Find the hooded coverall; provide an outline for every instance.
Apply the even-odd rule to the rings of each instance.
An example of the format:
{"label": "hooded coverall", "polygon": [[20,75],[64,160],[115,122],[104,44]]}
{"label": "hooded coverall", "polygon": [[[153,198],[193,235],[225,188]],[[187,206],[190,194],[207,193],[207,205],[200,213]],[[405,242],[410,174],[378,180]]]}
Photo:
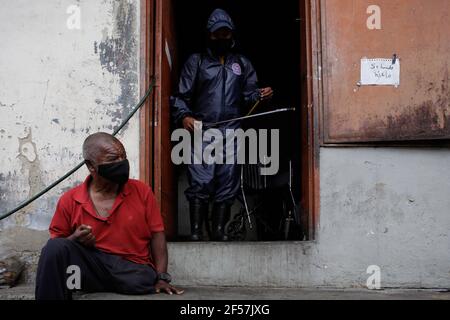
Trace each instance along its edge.
{"label": "hooded coverall", "polygon": [[[182,121],[187,115],[201,121],[211,123],[234,118],[243,115],[243,109],[255,103],[259,98],[256,73],[250,61],[244,56],[231,52],[224,57],[224,63],[208,48],[205,54],[194,54],[189,57],[182,70],[176,95],[171,97],[172,115],[177,125],[181,126]],[[239,175],[235,152],[235,164],[188,164],[188,174],[189,188],[184,192],[189,201],[197,199],[204,201],[212,200],[216,203],[225,203],[229,205],[233,203],[239,189]],[[234,25],[229,15],[221,9],[216,9],[209,18],[207,26],[208,32],[213,32],[223,26],[227,26],[234,32]],[[236,129],[240,127],[240,123],[236,121],[217,127],[224,134],[226,129]],[[204,148],[208,143],[203,143]]]}

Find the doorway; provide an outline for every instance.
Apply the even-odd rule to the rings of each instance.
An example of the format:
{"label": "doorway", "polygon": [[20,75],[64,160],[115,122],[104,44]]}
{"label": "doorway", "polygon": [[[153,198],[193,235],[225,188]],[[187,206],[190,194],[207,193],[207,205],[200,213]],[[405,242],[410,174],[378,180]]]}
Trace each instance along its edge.
{"label": "doorway", "polygon": [[[165,1],[157,0],[147,0],[147,19],[150,23],[148,32],[152,35],[149,47],[151,64],[149,69],[160,75],[156,82],[160,89],[155,91],[148,114],[141,123],[150,123],[151,127],[145,135],[150,143],[143,144],[149,160],[144,160],[140,163],[149,163],[150,169],[146,167],[145,181],[151,181],[157,198],[160,202],[165,223],[169,226],[170,234],[169,239],[173,241],[184,241],[190,233],[188,204],[184,194],[187,184],[185,167],[170,165],[170,132],[174,129],[169,118],[169,97],[173,92],[179,76],[181,68],[190,54],[205,51],[206,22],[211,12],[216,8],[222,8],[230,14],[236,26],[237,51],[250,59],[258,75],[259,87],[271,86],[275,91],[275,96],[266,109],[259,112],[288,107],[297,109],[292,113],[248,121],[245,125],[252,128],[280,129],[280,171],[292,168],[292,188],[293,200],[297,206],[296,219],[301,229],[295,231],[287,240],[310,240],[314,238],[315,217],[317,206],[317,169],[314,165],[317,145],[312,124],[316,118],[312,116],[311,97],[311,61],[310,35],[306,29],[308,24],[309,0],[275,2],[271,1],[246,2],[235,0],[198,0],[194,1],[178,0]],[[247,233],[241,240],[284,240],[270,232],[261,232],[262,226],[254,223],[258,227]],[[262,216],[274,227],[278,222],[276,213],[277,209],[266,204],[262,205],[267,209]],[[257,204],[262,195],[257,193],[249,197],[250,206]],[[237,214],[242,208],[242,204],[237,200],[231,214]]]}

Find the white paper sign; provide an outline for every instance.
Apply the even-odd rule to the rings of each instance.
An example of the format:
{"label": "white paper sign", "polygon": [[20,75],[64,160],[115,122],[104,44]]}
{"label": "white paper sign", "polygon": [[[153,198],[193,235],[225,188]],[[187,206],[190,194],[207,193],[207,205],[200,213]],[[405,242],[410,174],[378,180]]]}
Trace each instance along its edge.
{"label": "white paper sign", "polygon": [[393,59],[370,59],[363,58],[361,61],[361,85],[383,85],[400,86],[400,60],[397,58],[394,65],[393,63]]}

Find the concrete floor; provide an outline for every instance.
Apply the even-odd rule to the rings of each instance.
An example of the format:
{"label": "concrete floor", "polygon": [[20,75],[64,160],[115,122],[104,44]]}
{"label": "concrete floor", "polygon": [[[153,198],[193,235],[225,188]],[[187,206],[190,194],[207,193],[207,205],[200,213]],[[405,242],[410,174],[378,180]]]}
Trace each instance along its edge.
{"label": "concrete floor", "polygon": [[[183,288],[187,291],[182,295],[178,296],[158,295],[128,296],[111,293],[78,294],[73,298],[81,300],[164,300],[168,299],[179,300],[450,300],[450,291],[434,290],[421,290],[389,289],[378,291],[373,291],[362,289],[305,289],[283,288],[264,288],[234,287],[198,287],[194,288]],[[34,299],[33,287],[27,286],[19,286],[11,289],[0,289],[0,300],[30,300]]]}

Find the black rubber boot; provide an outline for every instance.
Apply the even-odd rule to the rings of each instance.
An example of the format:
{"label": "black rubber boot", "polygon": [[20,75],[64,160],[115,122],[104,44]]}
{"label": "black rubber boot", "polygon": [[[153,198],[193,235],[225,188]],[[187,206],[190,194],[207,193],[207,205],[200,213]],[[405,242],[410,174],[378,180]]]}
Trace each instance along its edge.
{"label": "black rubber boot", "polygon": [[204,217],[207,217],[208,211],[208,204],[197,199],[190,201],[190,216],[191,230],[191,234],[190,241],[203,241],[203,225]]}
{"label": "black rubber boot", "polygon": [[212,214],[212,241],[227,241],[228,239],[225,230],[225,226],[228,221],[230,217],[230,212],[231,206],[225,203],[214,203]]}

